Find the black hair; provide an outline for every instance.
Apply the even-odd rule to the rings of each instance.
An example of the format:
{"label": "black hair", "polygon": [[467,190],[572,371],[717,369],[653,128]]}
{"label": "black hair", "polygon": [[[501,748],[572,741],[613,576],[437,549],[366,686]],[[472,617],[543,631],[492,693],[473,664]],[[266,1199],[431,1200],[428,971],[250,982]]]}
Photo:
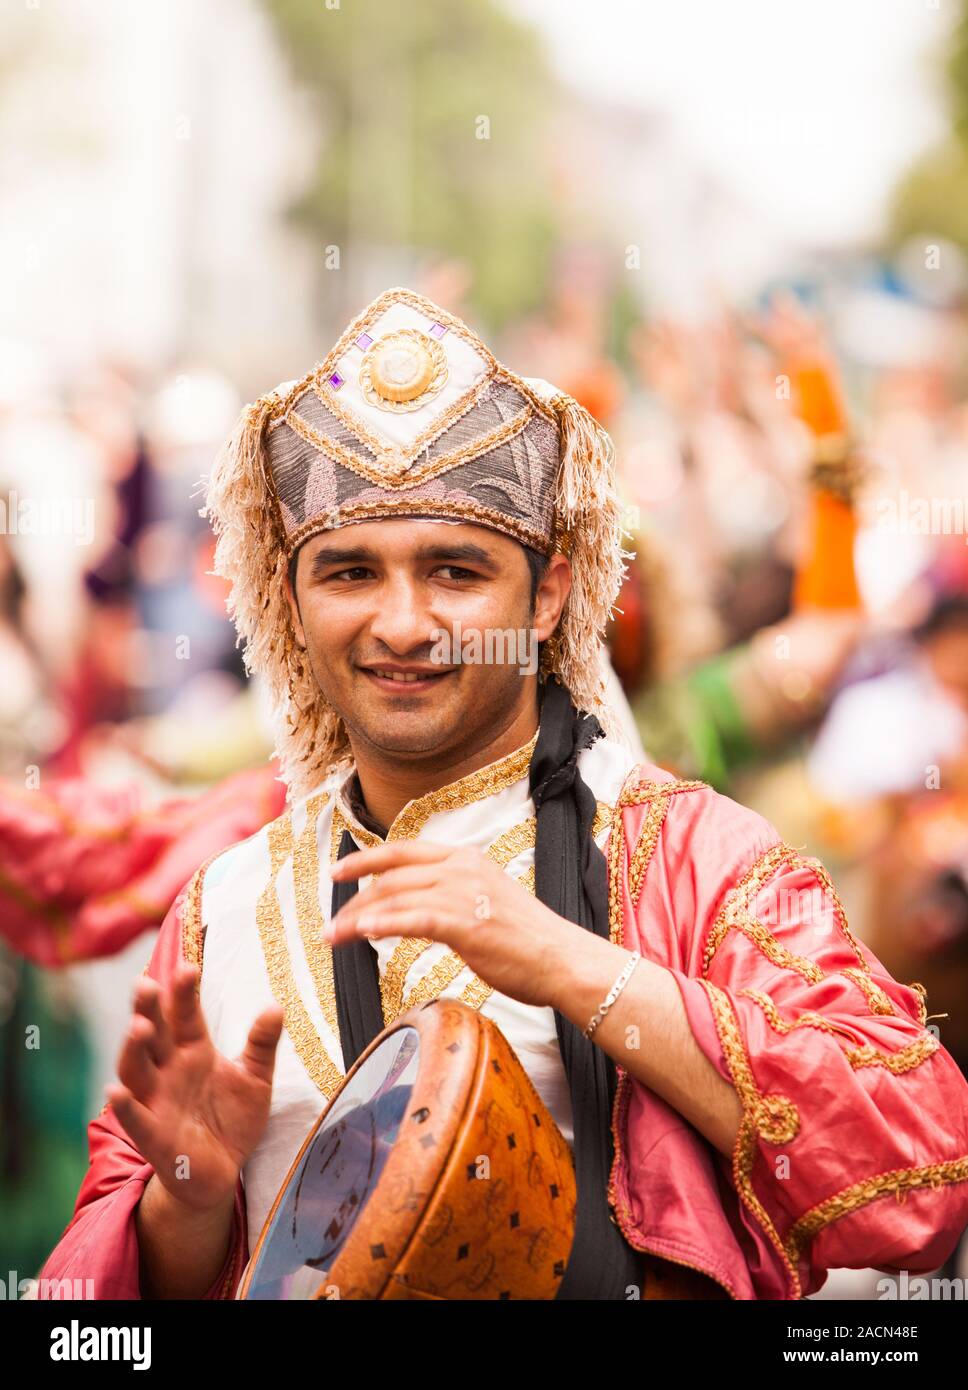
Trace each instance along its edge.
{"label": "black hair", "polygon": [[528,546],[522,545],[529,569],[531,583],[530,596],[530,609],[533,614],[538,586],[549,566],[549,557],[538,552]]}

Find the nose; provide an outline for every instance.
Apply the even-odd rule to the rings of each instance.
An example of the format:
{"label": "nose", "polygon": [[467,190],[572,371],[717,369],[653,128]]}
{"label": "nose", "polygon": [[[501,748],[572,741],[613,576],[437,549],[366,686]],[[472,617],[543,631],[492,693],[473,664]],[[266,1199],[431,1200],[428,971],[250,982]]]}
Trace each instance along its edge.
{"label": "nose", "polygon": [[433,631],[439,626],[433,618],[417,584],[412,577],[402,573],[388,576],[379,587],[374,613],[368,627],[369,637],[397,655],[418,655],[415,649],[434,644]]}

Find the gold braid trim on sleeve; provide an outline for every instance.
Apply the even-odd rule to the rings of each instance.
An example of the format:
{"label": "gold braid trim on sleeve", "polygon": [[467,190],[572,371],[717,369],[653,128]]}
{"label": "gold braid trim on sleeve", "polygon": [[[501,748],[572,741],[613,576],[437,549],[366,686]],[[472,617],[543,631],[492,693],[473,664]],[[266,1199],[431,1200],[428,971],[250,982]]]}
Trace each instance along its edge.
{"label": "gold braid trim on sleeve", "polygon": [[884,1066],[894,1074],[901,1074],[915,1068],[939,1049],[940,1045],[938,1038],[928,1032],[923,1037],[919,1038],[892,1054],[888,1054],[875,1049],[871,1043],[847,1053],[851,1066],[855,1068],[876,1065]]}
{"label": "gold braid trim on sleeve", "polygon": [[795,1299],[801,1298],[801,1286],[796,1266],[766,1210],[753,1189],[752,1176],[758,1138],[773,1145],[787,1145],[797,1136],[800,1126],[799,1110],[789,1098],[779,1094],[764,1095],[759,1091],[734,1010],[728,995],[709,981],[701,978],[700,983],[708,995],[719,1038],[743,1112],[733,1152],[733,1175],[740,1198],[760,1224],[783,1264],[790,1283],[791,1296]]}
{"label": "gold braid trim on sleeve", "polygon": [[799,1027],[810,1026],[845,1038],[853,1044],[857,1042],[854,1035],[839,1027],[822,1015],[811,1011],[806,1011],[793,1020],[787,1020],[782,1018],[773,999],[764,993],[750,989],[743,989],[737,992],[741,996],[750,998],[760,1006],[774,1030],[784,1035]]}
{"label": "gold braid trim on sleeve", "polygon": [[[831,975],[842,974],[861,990],[872,1015],[894,1015],[895,1010],[890,998],[872,977],[870,965],[848,925],[844,909],[825,868],[819,860],[801,856],[790,845],[780,842],[763,853],[732,888],[727,891],[706,942],[703,954],[703,977],[708,974],[718,948],[731,931],[738,930],[748,937],[771,962],[782,968],[794,970],[810,983],[818,983]],[[815,962],[789,952],[748,909],[773,875],[783,864],[809,870],[833,900],[835,920],[857,959],[857,965],[832,972],[824,972]]]}
{"label": "gold braid trim on sleeve", "polygon": [[893,1170],[869,1177],[822,1201],[799,1218],[790,1229],[786,1244],[787,1254],[792,1261],[798,1261],[809,1242],[829,1224],[892,1192],[900,1200],[903,1193],[928,1186],[937,1189],[944,1185],[968,1180],[968,1154],[960,1158],[927,1166]]}
{"label": "gold braid trim on sleeve", "polygon": [[871,1044],[856,1045],[856,1039],[847,1029],[841,1028],[822,1015],[811,1011],[805,1012],[792,1021],[781,1018],[774,1000],[763,993],[749,989],[739,990],[739,995],[750,998],[760,1006],[774,1030],[785,1035],[797,1028],[809,1026],[848,1040],[853,1046],[843,1054],[854,1069],[875,1065],[882,1065],[895,1074],[901,1074],[914,1068],[938,1050],[940,1043],[933,1034],[927,1033],[891,1054],[880,1051]]}
{"label": "gold braid trim on sleeve", "polygon": [[858,959],[860,969],[870,975],[870,966],[864,955],[860,945],[849,928],[846,913],[841,900],[826,868],[820,860],[814,857],[805,857],[797,855],[793,862],[794,867],[805,867],[811,870],[832,899],[837,922]]}
{"label": "gold braid trim on sleeve", "polygon": [[867,973],[851,966],[839,972],[854,983],[864,995],[872,1014],[879,1015],[892,1015],[896,1012],[890,999],[881,987]]}
{"label": "gold braid trim on sleeve", "polygon": [[608,842],[608,907],[611,942],[623,944],[621,866],[625,840],[623,808],[647,802],[651,803],[645,818],[629,864],[628,877],[629,894],[634,904],[638,904],[643,884],[674,794],[701,789],[708,785],[700,781],[676,779],[665,783],[643,778],[635,779],[639,766],[633,768],[621,790],[612,817],[611,833]]}
{"label": "gold braid trim on sleeve", "polygon": [[732,907],[730,911],[729,927],[742,931],[771,962],[779,967],[794,971],[812,984],[820,983],[825,977],[823,970],[813,962],[787,950],[761,922],[743,909]]}
{"label": "gold braid trim on sleeve", "polygon": [[778,867],[789,858],[791,852],[786,844],[778,843],[760,856],[737,883],[728,890],[709,935],[703,953],[703,974],[707,975],[714,956],[723,940],[736,924],[737,899],[747,903],[755,898]]}
{"label": "gold braid trim on sleeve", "polygon": [[919,1005],[919,1020],[922,1026],[926,1026],[928,1020],[927,1009],[927,991],[925,986],[919,982],[912,982],[908,987],[918,995]]}

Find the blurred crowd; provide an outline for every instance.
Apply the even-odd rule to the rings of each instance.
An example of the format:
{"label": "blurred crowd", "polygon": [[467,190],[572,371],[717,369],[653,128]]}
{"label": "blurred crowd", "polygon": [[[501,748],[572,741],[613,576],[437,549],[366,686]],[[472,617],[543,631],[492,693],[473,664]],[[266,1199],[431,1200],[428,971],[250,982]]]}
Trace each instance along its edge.
{"label": "blurred crowd", "polygon": [[[584,403],[613,434],[635,556],[609,632],[610,651],[649,759],[681,776],[701,778],[766,815],[791,845],[823,859],[842,895],[853,930],[899,979],[924,984],[929,1015],[944,1044],[968,1072],[968,1034],[961,1007],[968,984],[968,403],[968,300],[959,284],[931,303],[892,275],[766,288],[759,303],[742,308],[712,301],[703,322],[654,320],[630,308],[621,278],[599,254],[576,248],[556,262],[545,309],[506,328],[499,355],[525,373],[549,379]],[[100,864],[83,895],[38,855],[36,881],[19,872],[33,851],[13,836],[0,860],[5,945],[0,943],[0,1054],[5,1122],[0,1140],[0,1196],[11,1214],[0,1252],[11,1267],[32,1273],[61,1233],[86,1164],[85,1121],[99,1108],[127,1011],[127,991],[172,895],[205,855],[195,841],[181,860],[171,847],[226,779],[252,768],[250,824],[232,825],[238,839],[278,810],[261,691],[245,679],[196,488],[242,404],[235,384],[189,363],[154,381],[118,361],[64,374],[21,344],[0,343],[0,813],[12,827],[31,814],[94,847],[118,840],[138,846],[134,860]],[[462,264],[430,264],[413,286],[474,323],[473,283]],[[856,306],[879,300],[893,329],[875,343],[858,336]],[[41,1044],[27,1085],[21,1040],[26,1023],[42,1019]],[[154,901],[131,883],[154,873]]]}

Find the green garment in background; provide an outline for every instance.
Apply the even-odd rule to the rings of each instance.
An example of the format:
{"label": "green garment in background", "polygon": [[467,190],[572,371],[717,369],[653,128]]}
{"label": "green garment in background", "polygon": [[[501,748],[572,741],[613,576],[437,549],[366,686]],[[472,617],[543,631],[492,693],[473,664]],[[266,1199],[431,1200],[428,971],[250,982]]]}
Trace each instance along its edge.
{"label": "green garment in background", "polygon": [[735,771],[755,758],[760,751],[749,735],[729,677],[741,647],[717,655],[683,676],[654,685],[633,700],[631,707],[650,761],[685,778],[702,780],[721,792],[725,792]]}
{"label": "green garment in background", "polygon": [[74,1004],[68,980],[18,958],[0,944],[0,1273],[5,1280],[13,1270],[17,1279],[33,1278],[71,1219],[77,1192],[88,1168],[87,1129],[92,1062],[86,1027]]}

